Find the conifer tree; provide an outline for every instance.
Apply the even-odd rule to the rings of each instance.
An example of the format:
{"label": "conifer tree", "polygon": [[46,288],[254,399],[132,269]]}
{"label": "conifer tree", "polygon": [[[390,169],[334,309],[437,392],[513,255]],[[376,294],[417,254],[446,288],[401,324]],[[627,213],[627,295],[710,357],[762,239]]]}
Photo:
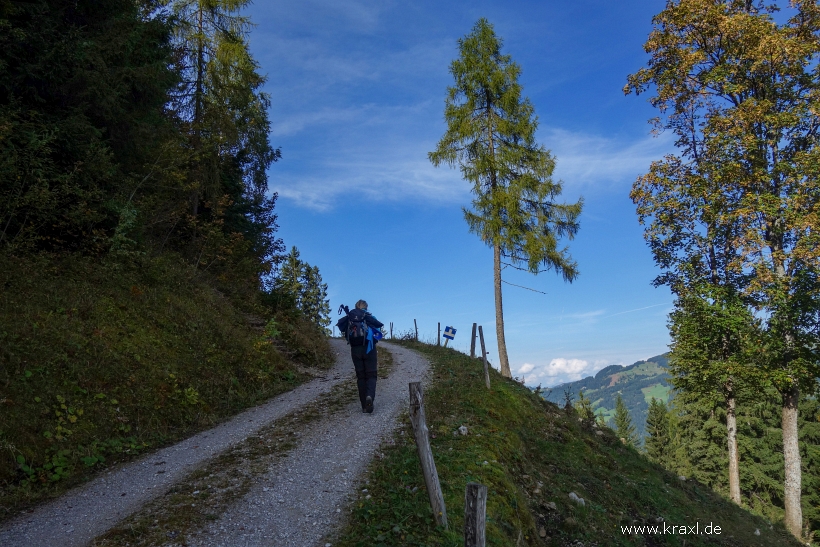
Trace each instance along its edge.
{"label": "conifer tree", "polygon": [[296,308],[301,310],[302,306],[302,296],[304,292],[304,276],[305,264],[300,258],[300,253],[296,247],[292,246],[291,251],[284,258],[281,265],[278,277],[275,284],[275,288],[291,296]]}
{"label": "conifer tree", "polygon": [[323,283],[318,267],[305,264],[302,273],[301,286],[302,284],[302,293],[300,299],[302,312],[308,320],[320,327],[327,335],[332,334],[328,328],[331,322],[329,301],[327,297],[327,284]]}
{"label": "conifer tree", "polygon": [[489,22],[482,18],[474,26],[471,33],[458,41],[460,57],[452,62],[450,69],[456,84],[448,88],[445,108],[446,132],[428,159],[436,166],[446,163],[452,167],[458,166],[465,180],[472,184],[472,208],[463,210],[469,229],[494,250],[494,285],[497,338],[501,371],[504,376],[511,377],[504,332],[501,276],[502,264],[534,273],[553,269],[570,283],[578,276],[577,266],[565,248],[558,248],[559,238],[573,239],[579,228],[578,219],[583,203],[562,204],[555,201],[562,191],[562,183],[551,180],[555,161],[549,151],[534,141],[538,122],[532,103],[521,95],[520,68],[509,56],[501,53],[502,42]]}
{"label": "conifer tree", "polygon": [[330,323],[330,307],[327,295],[327,284],[323,283],[319,269],[301,260],[300,253],[294,245],[286,257],[285,256],[280,267],[279,275],[274,285],[275,289],[289,295],[295,307],[310,321],[329,334],[327,327]]}
{"label": "conifer tree", "polygon": [[644,445],[647,456],[653,461],[661,465],[668,467],[669,463],[670,437],[670,430],[668,413],[665,403],[652,397],[648,411],[646,423],[646,436],[644,441]]}
{"label": "conifer tree", "polygon": [[639,439],[637,435],[636,430],[628,410],[619,392],[616,399],[615,414],[613,418],[614,428],[618,437],[628,446],[637,447],[639,443]]}
{"label": "conifer tree", "polygon": [[579,399],[574,404],[575,409],[584,424],[590,426],[596,422],[596,415],[593,409],[591,400],[586,396],[583,390],[579,390]]}
{"label": "conifer tree", "polygon": [[0,2],[0,251],[25,252],[38,250],[75,251],[98,254],[108,250],[116,228],[122,203],[126,201],[133,187],[150,175],[150,167],[160,151],[157,136],[169,128],[162,114],[176,77],[171,68],[170,25],[160,10],[149,9],[147,3],[124,0],[112,0],[100,3],[63,0],[34,0],[30,2]]}

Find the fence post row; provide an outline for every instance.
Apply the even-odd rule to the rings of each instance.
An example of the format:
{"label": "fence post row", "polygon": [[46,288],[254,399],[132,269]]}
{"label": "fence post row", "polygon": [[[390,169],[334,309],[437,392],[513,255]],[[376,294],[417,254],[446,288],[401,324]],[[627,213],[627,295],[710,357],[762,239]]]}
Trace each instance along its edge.
{"label": "fence post row", "polygon": [[486,351],[485,346],[482,326],[478,326],[483,361],[485,377],[485,383],[487,388],[490,389],[490,383],[489,370]]}
{"label": "fence post row", "polygon": [[487,486],[477,483],[467,483],[465,491],[464,539],[464,547],[485,547],[486,502],[487,498]]}
{"label": "fence post row", "polygon": [[444,503],[443,496],[430,445],[427,425],[424,411],[422,386],[420,382],[410,382],[409,386],[410,400],[410,417],[413,429],[424,478],[435,520],[438,525],[448,528],[446,509]]}
{"label": "fence post row", "polygon": [[475,353],[476,339],[476,332],[477,324],[473,322],[472,329],[471,340],[470,355],[471,359],[476,357]]}

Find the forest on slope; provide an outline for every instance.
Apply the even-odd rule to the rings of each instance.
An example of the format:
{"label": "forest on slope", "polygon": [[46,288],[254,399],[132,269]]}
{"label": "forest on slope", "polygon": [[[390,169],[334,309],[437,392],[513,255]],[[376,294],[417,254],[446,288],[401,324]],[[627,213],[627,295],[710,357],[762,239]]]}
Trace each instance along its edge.
{"label": "forest on slope", "polygon": [[[568,394],[576,408],[581,397],[588,400],[597,419],[618,431],[615,416],[616,400],[620,396],[636,434],[636,446],[653,461],[677,475],[692,478],[728,497],[728,461],[726,411],[718,402],[673,389],[666,353],[628,366],[612,365],[584,379],[559,385],[541,392],[543,398],[564,407]],[[782,436],[777,394],[769,391],[756,400],[744,399],[738,410],[739,467],[742,504],[771,520],[780,521],[783,517],[783,494],[784,466],[782,450]],[[805,516],[813,533],[820,518],[820,413],[820,404],[816,397],[804,396],[801,402],[802,412],[799,425],[803,469]]]}
{"label": "forest on slope", "polygon": [[249,2],[114,0],[109,2],[36,0],[31,2],[0,1],[0,509],[0,519],[78,483],[104,467],[181,438],[306,380],[299,365],[325,367],[332,361],[325,330],[329,322],[326,287],[317,268],[302,261],[295,246],[288,255],[277,233],[276,194],[268,194],[267,170],[281,155],[269,142],[268,98],[261,90],[265,79],[247,47],[251,21],[240,13]]}

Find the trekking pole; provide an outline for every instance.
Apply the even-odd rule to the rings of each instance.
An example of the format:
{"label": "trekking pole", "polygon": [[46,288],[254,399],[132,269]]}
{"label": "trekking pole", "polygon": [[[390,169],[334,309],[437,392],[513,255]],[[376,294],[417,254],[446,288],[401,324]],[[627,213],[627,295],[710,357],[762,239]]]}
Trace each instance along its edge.
{"label": "trekking pole", "polygon": [[[438,332],[437,339],[437,346],[440,346],[441,344],[441,331],[440,322],[438,322],[437,325]],[[445,344],[446,346],[446,341]]]}

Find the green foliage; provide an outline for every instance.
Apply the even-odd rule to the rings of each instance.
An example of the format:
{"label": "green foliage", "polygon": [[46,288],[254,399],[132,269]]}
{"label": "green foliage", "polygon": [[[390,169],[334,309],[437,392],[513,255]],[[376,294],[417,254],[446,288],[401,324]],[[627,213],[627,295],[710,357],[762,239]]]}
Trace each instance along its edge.
{"label": "green foliage", "polygon": [[24,259],[4,256],[0,263],[0,386],[0,501],[0,518],[9,517],[12,506],[16,510],[64,490],[98,468],[118,462],[216,424],[224,418],[294,386],[304,379],[286,356],[293,352],[305,364],[324,367],[333,356],[324,336],[308,325],[295,323],[300,337],[291,337],[280,347],[250,327],[245,314],[175,255],[141,259],[138,264],[65,255]]}
{"label": "green foliage", "polygon": [[585,425],[590,426],[596,422],[596,415],[591,402],[589,398],[585,396],[583,390],[580,390],[578,400],[574,403],[574,407],[579,417]]}
{"label": "green foliage", "polygon": [[637,447],[640,441],[633,423],[629,411],[618,393],[615,406],[615,413],[612,421],[617,437],[621,439],[626,445],[633,447]]}
{"label": "green foliage", "polygon": [[93,2],[13,2],[0,12],[0,250],[22,256],[37,250],[82,252],[99,256],[109,252],[122,259],[174,249],[196,267],[221,280],[221,290],[251,298],[285,247],[276,235],[275,194],[267,196],[267,168],[281,155],[269,145],[268,97],[260,91],[264,82],[246,44],[250,21],[238,13],[248,2],[161,2],[116,0],[101,6]]}
{"label": "green foliage", "polygon": [[[820,124],[820,114],[815,106],[820,89],[820,75],[816,69],[820,53],[820,6],[814,1],[788,2],[789,16],[780,16],[782,4],[713,0],[671,0],[653,20],[654,28],[644,47],[649,56],[648,65],[629,77],[625,92],[655,91],[650,101],[662,114],[654,120],[657,129],[669,129],[676,135],[678,152],[652,164],[648,173],[636,180],[631,194],[655,260],[663,271],[655,283],[668,284],[679,297],[688,298],[691,292],[719,304],[711,310],[747,307],[737,318],[758,317],[762,333],[755,342],[757,353],[754,360],[770,384],[783,394],[784,443],[788,473],[785,493],[788,527],[797,538],[802,534],[800,464],[797,433],[799,391],[813,388],[820,371],[818,335],[820,322],[820,254],[817,212],[820,201],[820,142],[815,128]],[[688,369],[683,376],[692,389],[702,389],[729,368],[727,381],[714,386],[730,398],[738,383],[757,375],[749,360],[733,359],[734,336],[727,330],[730,313],[706,326],[712,333],[700,341],[713,344],[698,369],[713,368],[700,382]]]}
{"label": "green foliage", "polygon": [[162,13],[143,3],[121,0],[107,2],[37,1],[8,3],[0,12],[0,250],[65,249],[99,252],[107,249],[130,192],[148,172],[145,166],[155,160],[160,151],[156,136],[166,131],[167,123],[162,114],[169,90],[177,79],[170,69],[169,24]]}
{"label": "green foliage", "polygon": [[648,459],[665,467],[669,467],[670,447],[670,427],[667,409],[665,403],[652,397],[646,421],[646,430],[647,434],[644,440],[644,446]]}
{"label": "green foliage", "polygon": [[[741,392],[741,402],[737,411],[740,486],[743,505],[775,522],[783,522],[783,504],[784,459],[782,449],[780,396],[771,388],[750,397]],[[707,397],[677,391],[668,415],[670,423],[670,456],[665,466],[676,473],[693,478],[728,496],[728,481],[725,416],[725,409]],[[799,425],[800,446],[803,472],[803,508],[809,537],[820,538],[820,509],[817,486],[820,482],[820,404],[816,398],[804,397],[799,401],[802,410]]]}
{"label": "green foliage", "polygon": [[331,331],[327,328],[331,321],[329,301],[327,297],[327,285],[323,283],[318,267],[313,266],[301,260],[298,249],[294,246],[288,255],[284,257],[278,276],[274,282],[273,291],[286,295],[285,299],[301,312],[307,320],[329,335]]}
{"label": "green foliage", "polygon": [[489,245],[499,245],[503,255],[516,263],[524,262],[531,273],[537,273],[541,265],[554,269],[570,282],[577,276],[577,268],[566,250],[556,248],[559,237],[573,238],[579,228],[577,219],[581,211],[581,201],[570,206],[553,202],[562,192],[562,183],[551,180],[555,162],[549,151],[534,141],[538,123],[531,101],[521,97],[520,67],[500,51],[502,42],[487,19],[480,19],[469,35],[459,41],[460,58],[452,62],[450,69],[456,84],[448,89],[445,112],[448,128],[435,150],[428,155],[436,167],[443,163],[460,167],[463,178],[473,184],[473,210],[463,210],[470,229]]}
{"label": "green foliage", "polygon": [[[685,546],[713,545],[715,536],[659,536],[631,536],[621,533],[620,525],[654,524],[659,516],[669,523],[719,522],[725,531],[720,537],[722,544],[736,547],[798,545],[780,525],[771,530],[765,520],[737,507],[694,481],[683,482],[633,450],[623,446],[607,428],[600,435],[580,424],[574,412],[569,414],[518,384],[491,370],[491,390],[486,389],[481,361],[448,349],[408,341],[400,343],[423,353],[432,363],[431,384],[425,388],[425,407],[432,449],[448,513],[449,532],[435,527],[408,419],[393,438],[382,445],[367,477],[367,493],[355,500],[353,510],[342,533],[331,542],[342,547],[385,545],[463,546],[464,491],[467,481],[488,485],[487,512],[487,545],[553,546],[568,545],[670,545]],[[568,498],[569,491],[586,499],[585,507],[578,506]],[[468,426],[468,436],[452,434],[461,425]]]}
{"label": "green foliage", "polygon": [[677,388],[693,393],[711,394],[722,401],[728,397],[735,397],[735,393],[742,388],[760,390],[761,377],[757,370],[749,366],[750,356],[755,350],[759,322],[754,317],[748,307],[734,291],[713,286],[703,295],[688,291],[679,295],[669,321],[669,329],[672,340],[670,358],[671,383]]}

